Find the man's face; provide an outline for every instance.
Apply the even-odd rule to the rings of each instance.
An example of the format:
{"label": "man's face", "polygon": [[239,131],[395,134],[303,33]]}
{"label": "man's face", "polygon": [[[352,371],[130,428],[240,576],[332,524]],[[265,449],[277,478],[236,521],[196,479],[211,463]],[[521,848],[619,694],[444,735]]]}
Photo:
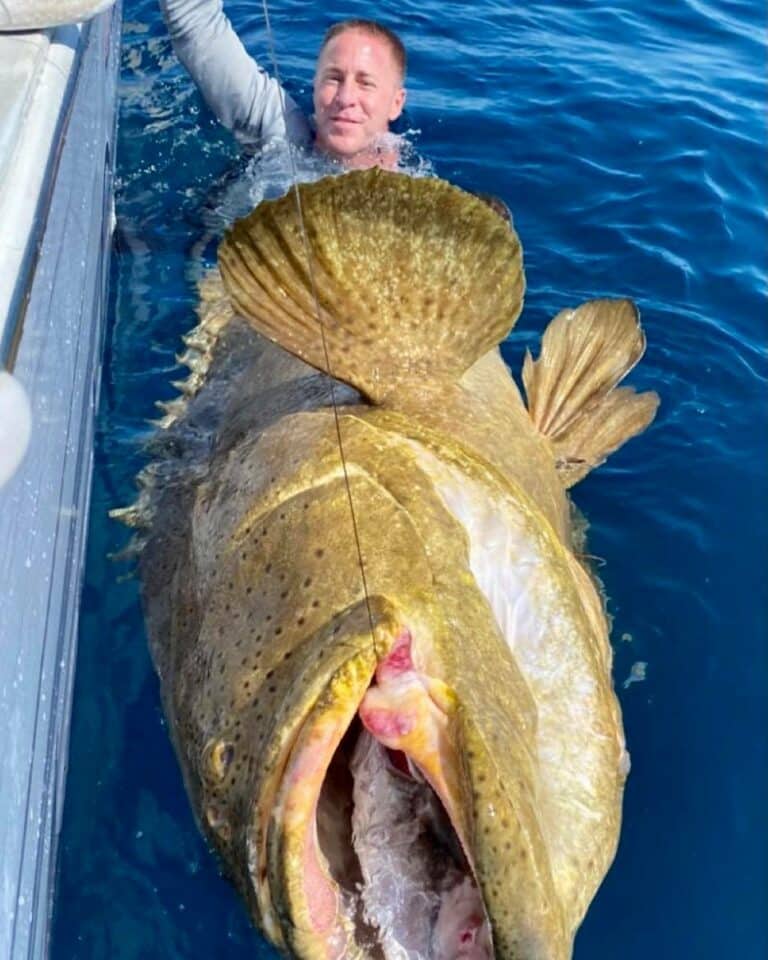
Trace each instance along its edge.
{"label": "man's face", "polygon": [[314,80],[314,103],[318,148],[341,159],[349,159],[375,145],[377,138],[388,131],[389,123],[400,115],[405,98],[401,75],[388,42],[383,38],[370,35],[362,30],[351,28],[334,37],[321,51]]}

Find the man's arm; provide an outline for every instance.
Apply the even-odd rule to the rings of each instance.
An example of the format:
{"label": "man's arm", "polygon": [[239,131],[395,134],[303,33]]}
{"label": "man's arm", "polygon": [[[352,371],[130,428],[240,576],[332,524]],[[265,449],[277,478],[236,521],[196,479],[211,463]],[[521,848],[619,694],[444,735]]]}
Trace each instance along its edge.
{"label": "man's arm", "polygon": [[[176,53],[198,86],[207,104],[223,124],[245,140],[262,140],[275,136],[284,137],[293,142],[307,144],[311,136],[308,123],[297,105],[281,88],[275,79],[268,76],[248,54],[223,11],[223,0],[158,0]],[[282,96],[285,102],[285,119],[280,100]]]}

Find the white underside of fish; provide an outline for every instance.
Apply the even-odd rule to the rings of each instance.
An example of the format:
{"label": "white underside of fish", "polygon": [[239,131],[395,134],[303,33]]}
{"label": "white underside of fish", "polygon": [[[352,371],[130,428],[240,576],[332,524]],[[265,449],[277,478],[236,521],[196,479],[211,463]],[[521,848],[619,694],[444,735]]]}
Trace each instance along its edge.
{"label": "white underside of fish", "polygon": [[[565,898],[573,896],[581,881],[576,855],[590,845],[592,827],[603,816],[594,771],[605,771],[605,754],[615,755],[617,777],[624,778],[630,766],[620,723],[610,725],[606,733],[594,706],[610,684],[610,648],[597,633],[601,628],[587,610],[582,611],[594,634],[588,642],[574,620],[573,598],[564,599],[559,578],[553,577],[554,565],[565,566],[574,583],[574,596],[592,590],[586,574],[564,548],[553,559],[552,538],[542,534],[541,517],[529,518],[525,507],[515,502],[504,503],[467,476],[412,441],[411,445],[423,470],[430,476],[443,503],[468,534],[470,571],[486,599],[533,696],[537,710],[537,757],[541,778],[540,809],[556,884]],[[574,823],[574,810],[582,824]]]}

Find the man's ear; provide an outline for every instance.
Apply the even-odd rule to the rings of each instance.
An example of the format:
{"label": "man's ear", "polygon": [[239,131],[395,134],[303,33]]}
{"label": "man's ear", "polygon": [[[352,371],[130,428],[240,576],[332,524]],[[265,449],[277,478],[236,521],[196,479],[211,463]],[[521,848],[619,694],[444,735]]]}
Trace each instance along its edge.
{"label": "man's ear", "polygon": [[389,123],[395,120],[400,116],[406,99],[406,91],[404,87],[399,88],[394,97],[392,105],[388,117]]}

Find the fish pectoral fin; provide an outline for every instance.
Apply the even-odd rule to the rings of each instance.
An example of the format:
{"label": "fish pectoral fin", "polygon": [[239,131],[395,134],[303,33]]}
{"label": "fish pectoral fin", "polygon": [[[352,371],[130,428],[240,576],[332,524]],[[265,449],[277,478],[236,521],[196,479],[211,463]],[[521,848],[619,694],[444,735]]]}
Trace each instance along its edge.
{"label": "fish pectoral fin", "polygon": [[558,472],[566,488],[576,483],[627,440],[643,431],[653,420],[660,399],[655,392],[636,393],[632,388],[617,388],[618,384],[641,358],[645,348],[645,340],[636,306],[630,300],[596,300],[587,302],[575,309],[563,310],[551,321],[544,333],[540,355],[536,361],[527,351],[522,372],[529,413],[535,426],[552,444]]}
{"label": "fish pectoral fin", "polygon": [[311,365],[353,386],[373,403],[381,403],[407,385],[421,383],[425,378],[455,381],[482,355],[505,337],[521,310],[524,284],[520,243],[512,228],[481,200],[435,178],[417,178],[373,168],[302,185],[281,199],[261,203],[252,214],[236,223],[218,249],[221,273],[235,309],[262,334]]}

